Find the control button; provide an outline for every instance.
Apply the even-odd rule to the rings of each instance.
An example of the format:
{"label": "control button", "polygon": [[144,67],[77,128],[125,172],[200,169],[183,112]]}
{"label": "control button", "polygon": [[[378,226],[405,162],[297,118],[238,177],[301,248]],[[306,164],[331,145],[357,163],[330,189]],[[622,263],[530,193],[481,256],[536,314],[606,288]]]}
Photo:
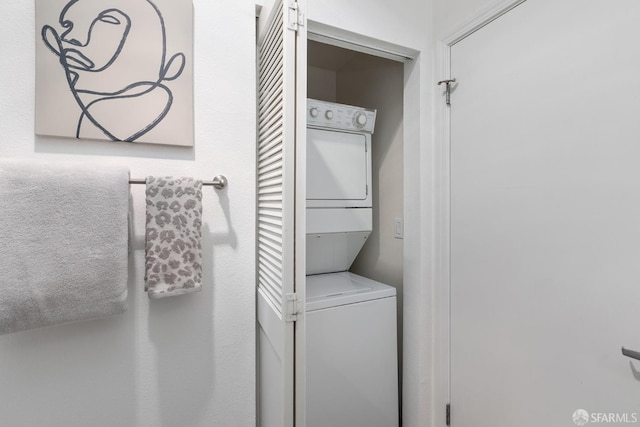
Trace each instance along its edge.
{"label": "control button", "polygon": [[325,117],[329,120],[331,120],[334,116],[334,115],[333,111],[329,110],[327,110],[325,114]]}
{"label": "control button", "polygon": [[310,109],[310,116],[314,118],[318,117],[319,111],[316,107]]}
{"label": "control button", "polygon": [[365,126],[367,123],[367,118],[365,114],[361,112],[358,112],[354,117],[354,123],[357,127],[361,128]]}

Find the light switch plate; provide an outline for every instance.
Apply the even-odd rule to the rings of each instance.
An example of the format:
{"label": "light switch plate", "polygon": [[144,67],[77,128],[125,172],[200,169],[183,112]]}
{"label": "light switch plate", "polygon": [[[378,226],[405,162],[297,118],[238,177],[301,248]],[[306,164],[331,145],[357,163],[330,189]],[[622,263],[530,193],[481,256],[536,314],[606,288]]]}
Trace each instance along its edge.
{"label": "light switch plate", "polygon": [[403,219],[401,218],[395,218],[394,223],[394,237],[398,239],[403,239]]}

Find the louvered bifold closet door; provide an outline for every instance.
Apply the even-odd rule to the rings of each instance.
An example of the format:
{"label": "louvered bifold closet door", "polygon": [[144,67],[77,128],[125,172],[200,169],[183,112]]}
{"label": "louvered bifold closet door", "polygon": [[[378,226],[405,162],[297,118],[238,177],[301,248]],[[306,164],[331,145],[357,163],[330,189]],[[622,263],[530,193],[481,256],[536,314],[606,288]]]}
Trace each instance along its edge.
{"label": "louvered bifold closet door", "polygon": [[288,303],[294,290],[295,146],[295,83],[295,49],[296,35],[287,25],[289,7],[280,0],[274,3],[269,19],[259,28],[258,51],[258,89],[257,204],[257,314],[258,320],[259,426],[264,427],[293,427],[294,421],[294,324],[287,317]]}
{"label": "louvered bifold closet door", "polygon": [[[284,50],[286,32],[282,29],[283,21],[283,8],[280,2],[275,18],[260,45],[259,61],[258,146],[258,273],[259,291],[283,314],[285,294],[293,292],[293,254],[294,182],[293,170],[295,116],[287,117],[287,107],[286,68]],[[293,88],[288,90],[295,96]],[[295,105],[295,98],[290,104]]]}

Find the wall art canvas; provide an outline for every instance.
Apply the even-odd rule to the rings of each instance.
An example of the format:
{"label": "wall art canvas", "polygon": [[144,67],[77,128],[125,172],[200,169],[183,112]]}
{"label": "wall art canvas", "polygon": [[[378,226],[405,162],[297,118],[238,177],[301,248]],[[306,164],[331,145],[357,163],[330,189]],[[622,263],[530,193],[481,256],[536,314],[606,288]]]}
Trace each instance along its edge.
{"label": "wall art canvas", "polygon": [[79,138],[189,146],[193,145],[193,6],[191,0],[36,0],[36,134]]}

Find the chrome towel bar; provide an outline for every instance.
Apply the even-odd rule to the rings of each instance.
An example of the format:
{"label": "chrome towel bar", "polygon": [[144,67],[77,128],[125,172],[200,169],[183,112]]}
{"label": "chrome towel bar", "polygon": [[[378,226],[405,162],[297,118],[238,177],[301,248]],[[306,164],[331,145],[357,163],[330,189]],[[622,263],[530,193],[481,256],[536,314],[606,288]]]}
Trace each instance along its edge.
{"label": "chrome towel bar", "polygon": [[638,360],[640,360],[640,352],[635,351],[626,349],[627,348],[622,347],[622,354],[625,356]]}
{"label": "chrome towel bar", "polygon": [[[221,190],[227,187],[228,181],[226,177],[222,175],[217,175],[219,176],[214,177],[212,181],[203,181],[202,186],[212,186],[219,190]],[[130,179],[128,184],[146,184],[146,179]]]}

